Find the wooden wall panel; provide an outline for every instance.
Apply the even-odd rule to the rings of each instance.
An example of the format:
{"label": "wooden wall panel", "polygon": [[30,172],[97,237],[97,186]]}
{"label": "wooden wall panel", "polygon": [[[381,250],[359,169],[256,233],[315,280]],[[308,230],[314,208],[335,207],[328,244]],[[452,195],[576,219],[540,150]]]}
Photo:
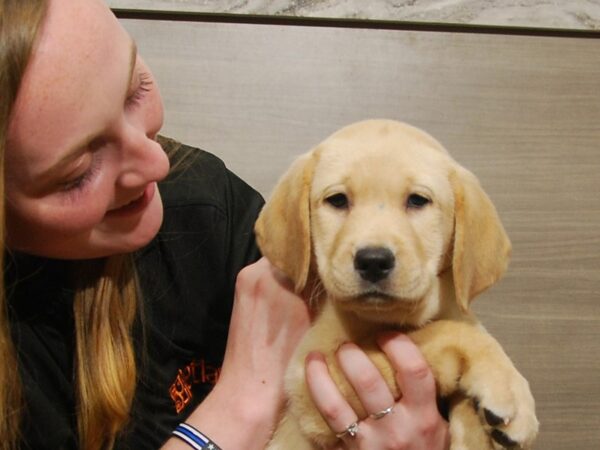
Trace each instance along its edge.
{"label": "wooden wall panel", "polygon": [[506,278],[474,304],[484,323],[502,344],[531,383],[537,400],[542,429],[536,450],[600,449],[600,258],[600,40],[594,39],[260,25],[122,20],[158,77],[166,107],[165,133],[219,154],[232,169],[267,195],[276,180],[292,160],[339,127],[363,118],[382,117],[400,119],[424,128],[443,142],[456,159],[476,173],[498,208],[514,246],[513,260]]}

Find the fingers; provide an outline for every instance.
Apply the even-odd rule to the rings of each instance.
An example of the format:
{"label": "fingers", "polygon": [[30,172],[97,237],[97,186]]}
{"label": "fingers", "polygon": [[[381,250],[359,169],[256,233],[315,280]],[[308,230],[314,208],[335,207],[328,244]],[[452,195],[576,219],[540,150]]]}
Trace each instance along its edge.
{"label": "fingers", "polygon": [[[410,408],[420,408],[437,409],[435,381],[427,363],[416,346],[407,336],[399,334],[391,334],[382,337],[379,342],[396,372],[396,379],[402,395],[402,404]],[[367,412],[371,415],[384,411],[394,405],[396,400],[379,370],[369,358],[365,352],[353,343],[345,343],[339,349],[336,355],[341,369]],[[309,379],[309,388],[320,410],[330,417],[326,420],[331,423],[342,426],[333,430],[342,430],[357,417],[355,413],[345,413],[344,410],[351,408],[339,391],[330,376],[325,359],[322,355],[312,354],[307,358],[307,376],[319,381],[312,384]],[[342,416],[344,420],[337,420],[337,416]]]}
{"label": "fingers", "polygon": [[429,408],[436,404],[436,387],[433,375],[426,361],[417,347],[406,335],[394,333],[385,335],[379,339],[379,344],[389,359],[393,367],[396,371],[396,379],[403,396],[402,403],[416,407],[424,407]]}
{"label": "fingers", "polygon": [[[435,384],[430,370],[416,346],[405,335],[393,334],[382,338],[379,343],[391,362],[403,395],[397,403],[384,378],[365,352],[354,344],[348,343],[341,346],[336,354],[342,376],[348,380],[361,403],[370,416],[360,420],[350,404],[344,397],[332,378],[325,357],[318,353],[310,353],[306,359],[306,380],[310,394],[317,408],[333,432],[339,435],[356,421],[355,436],[348,433],[341,435],[344,450],[367,450],[383,448],[410,450],[439,450],[448,448],[448,426],[438,414],[436,405]],[[375,414],[386,411],[380,415]]]}
{"label": "fingers", "polygon": [[320,353],[314,352],[308,355],[306,359],[306,379],[308,388],[312,398],[316,406],[331,429],[337,434],[346,429],[349,425],[357,420],[357,416],[340,392],[330,375],[325,358]]}
{"label": "fingers", "polygon": [[374,414],[386,409],[395,404],[395,400],[380,372],[371,361],[368,357],[359,347],[352,343],[346,343],[341,346],[337,353],[339,364],[363,405],[369,414]]}

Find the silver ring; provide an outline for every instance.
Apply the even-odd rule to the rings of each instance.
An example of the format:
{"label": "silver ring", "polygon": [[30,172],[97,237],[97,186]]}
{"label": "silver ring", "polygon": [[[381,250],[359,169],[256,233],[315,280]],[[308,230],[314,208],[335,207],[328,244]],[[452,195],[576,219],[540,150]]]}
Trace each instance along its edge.
{"label": "silver ring", "polygon": [[394,405],[391,406],[380,411],[372,414],[369,416],[371,417],[375,420],[378,420],[393,412]]}
{"label": "silver ring", "polygon": [[346,434],[351,435],[349,436],[353,438],[357,435],[358,431],[358,422],[352,422],[346,429],[340,433],[336,434],[336,438],[341,438],[345,436]]}

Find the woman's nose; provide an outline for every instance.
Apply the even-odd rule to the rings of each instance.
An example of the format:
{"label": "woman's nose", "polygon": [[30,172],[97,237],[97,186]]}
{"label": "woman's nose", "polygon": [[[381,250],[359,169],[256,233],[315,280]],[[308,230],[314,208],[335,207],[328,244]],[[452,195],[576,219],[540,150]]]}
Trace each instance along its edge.
{"label": "woman's nose", "polygon": [[133,126],[127,126],[123,134],[121,150],[121,170],[117,182],[122,188],[136,188],[147,184],[151,182],[162,180],[167,174],[169,169],[169,161],[166,154],[160,145],[155,139],[155,135],[149,135]]}

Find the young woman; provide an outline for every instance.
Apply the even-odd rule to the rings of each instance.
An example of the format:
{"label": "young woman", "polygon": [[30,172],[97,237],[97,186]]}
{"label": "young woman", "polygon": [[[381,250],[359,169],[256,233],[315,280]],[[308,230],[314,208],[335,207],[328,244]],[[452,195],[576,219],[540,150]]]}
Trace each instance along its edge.
{"label": "young woman", "polygon": [[[158,137],[163,111],[157,86],[134,43],[101,0],[0,0],[0,174],[4,280],[0,290],[0,449],[47,449],[122,449],[191,448],[182,433],[181,421],[195,427],[224,449],[260,449],[265,447],[285,400],[282,387],[284,369],[310,318],[303,301],[290,292],[281,276],[263,259],[259,260],[251,231],[263,199],[233,174],[215,156]],[[307,362],[307,373],[315,400],[333,430],[340,433],[340,449],[444,449],[447,445],[447,426],[436,410],[434,381],[422,357],[409,340],[399,334],[382,340],[382,346],[395,363],[405,396],[397,402],[364,354],[350,344],[342,347],[338,356],[349,366],[348,377],[368,403],[390,405],[392,413],[360,422],[358,433],[344,431],[358,418],[333,385],[318,354]]]}

